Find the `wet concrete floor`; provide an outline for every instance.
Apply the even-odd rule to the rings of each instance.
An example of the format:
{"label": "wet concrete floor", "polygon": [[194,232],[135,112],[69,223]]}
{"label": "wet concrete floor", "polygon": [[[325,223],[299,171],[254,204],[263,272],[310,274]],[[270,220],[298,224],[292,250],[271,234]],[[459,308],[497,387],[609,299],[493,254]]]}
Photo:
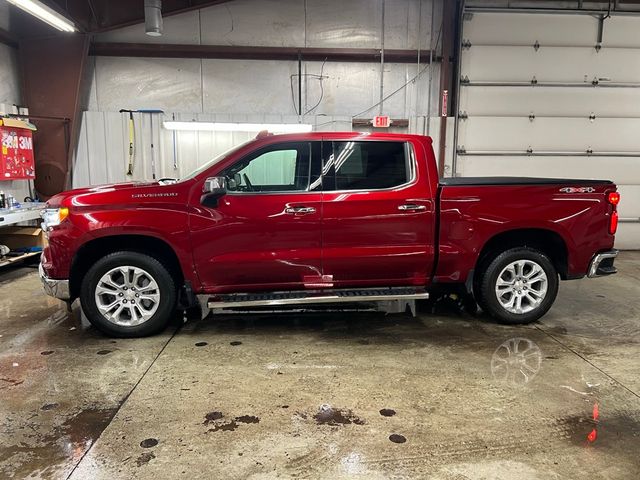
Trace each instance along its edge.
{"label": "wet concrete floor", "polygon": [[22,268],[0,272],[0,478],[107,479],[260,479],[283,478],[443,479],[636,479],[640,474],[640,252],[626,252],[618,259],[619,275],[610,278],[563,282],[555,307],[536,325],[513,327],[492,324],[486,317],[458,311],[454,302],[440,302],[423,310],[418,317],[361,312],[249,314],[223,315],[182,324],[179,320],[161,335],[144,339],[108,339],[83,322],[77,308],[69,314],[63,304],[42,294],[35,268]]}

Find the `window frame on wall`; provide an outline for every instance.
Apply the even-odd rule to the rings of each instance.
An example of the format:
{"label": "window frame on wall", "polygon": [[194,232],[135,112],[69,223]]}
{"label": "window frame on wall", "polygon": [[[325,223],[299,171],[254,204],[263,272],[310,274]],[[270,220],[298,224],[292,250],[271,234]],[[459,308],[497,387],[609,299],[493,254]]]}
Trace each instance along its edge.
{"label": "window frame on wall", "polygon": [[233,171],[240,163],[245,165],[235,173],[239,173],[251,163],[266,154],[279,151],[298,150],[298,155],[296,161],[294,176],[294,180],[300,176],[298,171],[300,151],[304,148],[308,148],[309,159],[306,174],[306,185],[304,189],[258,190],[233,190],[227,189],[227,194],[234,195],[260,195],[316,193],[321,189],[321,162],[322,142],[318,140],[309,140],[307,141],[293,141],[271,144],[251,152],[221,171],[219,175],[225,177],[228,182]]}
{"label": "window frame on wall", "polygon": [[[328,139],[323,142],[323,174],[322,179],[323,191],[330,193],[343,192],[364,192],[373,191],[377,192],[392,191],[408,187],[414,184],[417,179],[417,171],[416,158],[413,146],[410,141],[402,140],[397,141],[389,140],[346,140],[338,139],[334,140]],[[404,182],[398,184],[393,186],[376,188],[337,188],[337,179],[334,161],[336,157],[336,144],[345,144],[347,143],[368,144],[395,143],[403,145],[406,177]]]}

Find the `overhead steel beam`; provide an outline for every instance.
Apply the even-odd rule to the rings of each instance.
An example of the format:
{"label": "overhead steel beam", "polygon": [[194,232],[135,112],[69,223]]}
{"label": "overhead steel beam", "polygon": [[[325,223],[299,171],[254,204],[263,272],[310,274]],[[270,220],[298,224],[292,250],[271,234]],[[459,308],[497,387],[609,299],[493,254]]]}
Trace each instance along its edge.
{"label": "overhead steel beam", "polygon": [[[90,46],[89,55],[98,56],[174,58],[240,59],[245,60],[274,60],[297,61],[300,55],[306,61],[355,62],[374,62],[379,63],[381,59],[381,49],[351,48],[272,47],[207,45],[157,44],[135,43],[108,43],[94,43]],[[416,63],[419,59],[421,63],[429,63],[429,56],[423,51],[413,50],[385,49],[384,55],[386,63]]]}

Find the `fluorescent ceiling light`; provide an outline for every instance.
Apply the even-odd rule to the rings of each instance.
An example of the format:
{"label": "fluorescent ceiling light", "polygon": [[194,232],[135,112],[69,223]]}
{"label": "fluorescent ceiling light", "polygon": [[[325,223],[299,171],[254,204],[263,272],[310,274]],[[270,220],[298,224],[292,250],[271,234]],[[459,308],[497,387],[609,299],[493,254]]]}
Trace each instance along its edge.
{"label": "fluorescent ceiling light", "polygon": [[60,31],[73,32],[76,30],[75,25],[66,18],[52,9],[37,0],[8,0],[8,2],[27,12]]}
{"label": "fluorescent ceiling light", "polygon": [[266,130],[270,132],[281,133],[299,133],[312,131],[312,125],[308,124],[267,124],[245,123],[227,123],[199,122],[193,121],[189,122],[171,121],[166,121],[162,123],[166,129],[173,130],[208,131],[230,131],[253,132],[258,132]]}

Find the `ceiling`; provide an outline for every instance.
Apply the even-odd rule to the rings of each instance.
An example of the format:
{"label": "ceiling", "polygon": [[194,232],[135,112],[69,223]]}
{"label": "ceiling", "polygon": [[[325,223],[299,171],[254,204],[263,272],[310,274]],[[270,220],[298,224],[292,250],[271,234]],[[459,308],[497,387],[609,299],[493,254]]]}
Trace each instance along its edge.
{"label": "ceiling", "polygon": [[[49,6],[72,20],[82,33],[97,33],[144,22],[144,0],[41,0]],[[24,39],[30,39],[49,36],[57,31],[7,2],[1,2],[0,7],[0,42],[12,44]],[[586,9],[593,8],[606,11],[637,10],[640,0],[618,0],[600,1],[578,0],[570,2],[559,2],[547,0],[510,0],[505,2],[509,7],[528,7]],[[230,2],[232,0],[162,0],[162,9],[164,17],[213,5]],[[501,6],[503,2],[499,0],[470,0],[473,5]]]}
{"label": "ceiling", "polygon": [[[144,0],[41,0],[50,7],[73,21],[81,33],[95,33],[144,22]],[[51,35],[55,30],[14,6],[10,6],[7,10],[8,18],[3,22],[9,36],[16,40]],[[162,0],[162,7],[163,16],[168,16],[196,9],[227,2],[231,0]]]}

